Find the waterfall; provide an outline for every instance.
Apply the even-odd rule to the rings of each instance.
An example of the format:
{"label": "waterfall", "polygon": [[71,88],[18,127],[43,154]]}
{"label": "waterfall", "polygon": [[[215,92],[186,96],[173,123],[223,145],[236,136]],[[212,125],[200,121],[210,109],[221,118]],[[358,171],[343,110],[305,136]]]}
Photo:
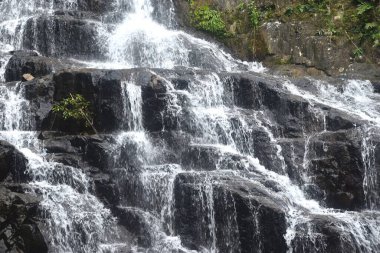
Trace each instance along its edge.
{"label": "waterfall", "polygon": [[132,83],[122,82],[122,90],[124,117],[128,119],[127,125],[129,130],[134,131],[139,131],[143,130],[142,115],[142,106],[141,87],[138,86]]}
{"label": "waterfall", "polygon": [[376,160],[375,149],[375,145],[371,139],[376,133],[376,129],[366,126],[362,130],[362,157],[364,165],[365,171],[363,183],[364,192],[368,209],[375,209],[379,207],[379,198],[378,194],[379,190],[378,180],[378,172],[376,171],[375,158]]}
{"label": "waterfall", "polygon": [[0,118],[1,122],[0,129],[0,137],[15,146],[28,159],[27,172],[32,178],[30,185],[35,194],[42,195],[43,199],[40,205],[40,216],[44,220],[44,224],[47,228],[43,233],[49,244],[51,252],[101,252],[103,248],[105,252],[113,252],[117,250],[126,250],[127,245],[118,240],[117,232],[116,223],[110,212],[95,196],[90,193],[91,186],[85,174],[80,169],[50,161],[43,147],[43,143],[38,139],[37,132],[33,131],[33,122],[29,108],[29,102],[24,97],[23,83],[17,83],[14,87],[0,84]]}
{"label": "waterfall", "polygon": [[[267,242],[268,229],[279,229],[287,252],[330,252],[331,239],[322,234],[331,229],[342,252],[372,253],[380,251],[379,174],[376,164],[376,141],[380,126],[380,95],[375,93],[369,81],[345,80],[339,85],[332,85],[325,81],[310,79],[311,87],[304,87],[278,77],[273,89],[292,98],[294,109],[298,114],[297,102],[308,107],[301,114],[300,135],[292,136],[296,124],[292,120],[287,129],[275,120],[282,117],[263,105],[264,96],[272,96],[256,90],[243,96],[256,95],[253,107],[243,106],[238,102],[238,88],[228,74],[255,73],[262,79],[269,79],[262,65],[256,62],[245,62],[235,59],[216,44],[176,29],[173,1],[133,0],[115,0],[100,17],[86,16],[88,6],[79,0],[59,1],[0,0],[0,138],[12,144],[26,157],[31,193],[42,197],[38,214],[43,222],[43,233],[51,252],[169,252],[202,253],[247,252],[247,247],[255,247],[255,252],[276,251],[268,248],[282,242]],[[96,145],[105,140],[109,141],[106,151],[98,160],[107,161],[106,168],[90,168],[93,164],[70,166],[56,161],[47,151],[38,133],[31,101],[27,99],[25,82],[5,83],[5,71],[11,56],[9,51],[18,49],[36,50],[46,57],[58,57],[95,71],[91,68],[109,69],[126,69],[144,74],[118,77],[116,90],[121,101],[117,112],[121,115],[120,129],[96,137],[88,136],[79,138],[93,141]],[[365,210],[345,211],[328,207],[327,193],[322,191],[320,201],[307,188],[318,184],[319,177],[312,175],[312,170],[319,170],[332,157],[328,153],[331,145],[340,144],[345,134],[356,134],[359,140],[341,150],[360,148],[360,159],[354,161],[358,167],[362,166]],[[94,190],[93,173],[99,173],[116,186],[120,198],[115,206],[108,207]],[[338,135],[329,138],[334,131],[329,124],[329,116],[336,111],[354,119],[363,125],[338,129]],[[84,15],[75,31],[65,34],[66,27],[70,31],[75,15]],[[87,40],[80,36],[84,26],[90,30]],[[145,111],[154,107],[156,116],[149,118]],[[147,125],[157,121],[158,129],[151,130]],[[187,82],[181,82],[178,73],[184,73]],[[98,72],[88,79],[95,79],[103,73]],[[55,11],[66,11],[70,15],[56,14]],[[64,19],[63,24],[55,20],[58,16]],[[107,99],[95,94],[95,100]],[[144,95],[153,93],[148,100]],[[57,37],[51,36],[56,30]],[[125,226],[129,233],[120,227]]]}

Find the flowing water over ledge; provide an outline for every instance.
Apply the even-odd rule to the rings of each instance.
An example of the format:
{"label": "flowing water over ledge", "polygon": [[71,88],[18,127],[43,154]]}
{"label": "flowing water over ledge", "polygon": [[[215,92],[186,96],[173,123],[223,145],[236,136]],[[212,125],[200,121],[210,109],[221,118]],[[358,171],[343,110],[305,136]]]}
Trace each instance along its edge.
{"label": "flowing water over ledge", "polygon": [[[144,128],[142,88],[135,77],[121,83],[123,131],[113,134],[116,140],[113,144],[114,173],[121,193],[120,212],[132,214],[147,225],[152,242],[146,251],[139,243],[130,242],[128,233],[121,228],[113,214],[94,194],[89,177],[82,169],[57,163],[47,156],[43,141],[39,140],[24,92],[23,83],[0,85],[0,138],[16,146],[28,160],[28,174],[32,175],[31,190],[44,198],[40,205],[45,227],[43,232],[51,252],[197,252],[186,247],[176,227],[181,199],[175,193],[181,180],[191,189],[195,217],[202,218],[192,220],[199,252],[242,252],[239,230],[236,190],[230,180],[247,192],[251,229],[256,231],[251,239],[258,252],[265,251],[264,238],[261,234],[262,210],[254,204],[258,197],[277,204],[285,216],[287,226],[284,236],[289,252],[329,252],[329,245],[313,222],[323,220],[333,223],[341,240],[354,248],[341,245],[342,251],[371,252],[380,251],[379,181],[374,159],[376,144],[372,142],[372,135],[378,135],[380,125],[379,96],[368,81],[346,80],[341,88],[316,80],[311,80],[314,89],[306,89],[284,80],[279,90],[300,97],[312,105],[312,112],[318,123],[312,133],[304,128],[305,143],[300,185],[291,180],[279,134],[268,112],[260,110],[249,111],[239,107],[228,96],[225,79],[217,73],[225,71],[241,72],[248,71],[263,72],[264,68],[258,63],[247,63],[234,59],[214,44],[175,29],[172,2],[167,0],[171,8],[163,8],[163,3],[152,4],[150,0],[114,1],[108,13],[99,20],[86,22],[94,27],[94,39],[100,46],[95,56],[81,57],[66,51],[59,40],[49,40],[49,51],[37,43],[26,48],[28,35],[39,36],[38,17],[51,17],[56,10],[81,11],[82,1],[21,1],[5,0],[0,3],[0,47],[2,55],[0,59],[0,81],[4,81],[5,66],[11,57],[5,52],[15,49],[36,50],[47,56],[65,56],[89,67],[116,69],[139,67],[173,69],[180,66],[189,68],[196,75],[186,91],[177,88],[166,76],[159,76],[168,95],[168,109],[160,116],[174,118],[182,134],[190,133],[189,149],[195,152],[197,158],[189,161],[172,161],[165,156],[170,148],[159,142]],[[363,184],[367,211],[357,212],[327,208],[305,194],[304,185],[313,183],[310,173],[311,159],[310,142],[314,138],[328,133],[324,105],[366,122],[361,128],[362,157],[365,173]],[[274,152],[272,160],[277,162],[278,171],[272,171],[256,156],[258,147],[253,146],[255,128],[265,133]],[[202,152],[215,154],[215,158],[203,161]],[[29,29],[31,19],[33,32],[25,36],[24,31]],[[52,29],[54,21],[48,19],[48,28]],[[209,72],[197,74],[200,69]],[[220,211],[226,214],[221,219]]]}

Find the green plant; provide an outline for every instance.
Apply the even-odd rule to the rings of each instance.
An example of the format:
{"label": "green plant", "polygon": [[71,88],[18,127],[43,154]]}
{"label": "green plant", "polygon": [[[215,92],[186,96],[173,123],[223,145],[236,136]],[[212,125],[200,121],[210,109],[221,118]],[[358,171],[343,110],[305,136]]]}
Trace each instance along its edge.
{"label": "green plant", "polygon": [[[192,22],[196,28],[202,30],[219,37],[223,37],[226,36],[226,26],[222,18],[221,19],[221,14],[219,11],[212,9],[208,6],[199,6],[194,8],[193,15]],[[194,4],[192,4],[193,6],[194,7]]]}
{"label": "green plant", "polygon": [[70,93],[68,97],[57,104],[54,105],[52,109],[53,112],[62,116],[64,120],[73,119],[79,122],[84,123],[86,127],[91,127],[96,134],[97,132],[93,125],[93,118],[92,113],[90,110],[90,104],[82,95],[78,94],[74,94],[74,95]]}
{"label": "green plant", "polygon": [[375,7],[370,3],[366,2],[362,2],[358,5],[357,10],[357,15],[359,15],[359,16],[364,14],[369,11],[373,9]]}
{"label": "green plant", "polygon": [[261,18],[261,14],[256,6],[255,1],[250,1],[248,4],[249,16],[251,24],[254,28],[257,28],[259,26]]}
{"label": "green plant", "polygon": [[245,10],[246,4],[241,0],[238,6],[237,5],[237,9],[241,12]]}
{"label": "green plant", "polygon": [[356,24],[353,30],[358,36],[361,41],[371,40],[373,47],[380,47],[380,5],[376,5],[375,1],[368,1],[360,0],[356,8],[356,12],[352,15],[352,19],[356,21]]}
{"label": "green plant", "polygon": [[354,49],[353,54],[355,58],[362,58],[364,55],[364,50],[361,48],[358,47]]}

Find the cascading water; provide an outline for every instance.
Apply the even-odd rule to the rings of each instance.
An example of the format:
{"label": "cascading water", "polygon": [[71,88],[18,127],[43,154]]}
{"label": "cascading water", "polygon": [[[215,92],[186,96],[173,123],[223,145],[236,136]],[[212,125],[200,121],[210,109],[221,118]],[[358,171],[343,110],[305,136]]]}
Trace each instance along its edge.
{"label": "cascading water", "polygon": [[[10,84],[0,83],[0,138],[7,141],[21,151],[28,161],[28,173],[32,179],[31,188],[38,195],[43,195],[43,200],[40,204],[41,212],[46,230],[42,232],[49,243],[51,252],[114,252],[118,250],[126,251],[128,247],[125,243],[118,243],[115,221],[110,213],[98,199],[90,193],[92,187],[84,173],[78,169],[48,160],[43,146],[43,142],[38,139],[38,133],[34,131],[35,127],[30,110],[29,102],[24,97],[24,88],[22,83]],[[77,3],[73,1],[66,1],[58,4],[54,1],[49,2],[43,1],[2,1],[0,5],[1,19],[1,33],[7,40],[2,42],[1,51],[21,48],[22,28],[27,20],[34,15],[50,13],[55,9],[75,9]],[[1,58],[0,81],[4,81],[5,67],[11,56],[6,56]]]}
{"label": "cascading water", "polygon": [[[112,13],[105,14],[102,22],[96,21],[96,36],[103,59],[85,63],[90,67],[117,68],[130,68],[139,67],[173,69],[179,66],[189,68],[193,79],[186,89],[179,89],[167,78],[150,70],[162,83],[167,94],[168,108],[159,116],[173,118],[180,134],[188,134],[188,150],[178,146],[176,151],[182,153],[180,159],[172,159],[168,144],[160,140],[161,136],[144,130],[144,120],[142,89],[135,76],[120,83],[123,119],[122,132],[118,133],[112,151],[115,168],[111,168],[121,194],[119,209],[140,219],[141,223],[148,224],[151,241],[144,250],[137,244],[127,245],[128,236],[119,231],[116,220],[111,213],[92,193],[92,185],[85,171],[50,160],[37,136],[27,101],[24,97],[23,83],[11,84],[0,84],[0,137],[16,146],[28,160],[28,174],[32,176],[31,189],[43,198],[40,206],[45,228],[43,232],[52,252],[196,252],[186,248],[176,225],[182,199],[174,193],[192,191],[194,217],[202,217],[193,221],[193,236],[199,243],[198,252],[243,252],[239,234],[238,200],[234,194],[239,190],[249,198],[246,221],[255,232],[251,240],[261,252],[265,246],[261,227],[263,223],[261,206],[255,205],[256,198],[264,199],[269,196],[280,205],[285,215],[287,228],[284,235],[289,252],[328,252],[328,243],[313,222],[323,220],[333,223],[341,240],[349,242],[355,248],[340,248],[365,253],[380,251],[378,179],[375,164],[375,145],[370,138],[380,132],[379,95],[374,95],[370,82],[350,80],[340,88],[314,80],[315,90],[309,91],[287,81],[279,89],[304,99],[314,107],[322,105],[336,109],[367,122],[367,126],[362,128],[362,158],[365,171],[363,185],[368,211],[358,212],[325,208],[302,191],[304,184],[314,184],[309,175],[312,153],[309,147],[316,136],[328,133],[325,113],[316,108],[309,109],[319,123],[310,132],[304,128],[304,154],[302,158],[301,187],[291,180],[281,145],[282,139],[271,120],[267,111],[240,108],[231,98],[231,81],[216,72],[226,71],[264,71],[260,63],[247,63],[236,60],[211,43],[174,29],[172,1],[152,4],[151,0],[113,1]],[[0,6],[0,53],[23,48],[23,31],[32,18],[36,22],[41,15],[53,14],[55,10],[80,10],[80,1],[24,1],[2,0]],[[258,138],[267,139],[272,151],[270,162],[261,160],[262,148],[255,145]],[[0,82],[4,81],[5,68],[10,56],[6,55],[0,57]],[[244,185],[237,190],[227,180],[250,185],[247,190]],[[183,181],[187,188],[178,191],[177,181]],[[36,39],[33,47],[27,49],[39,49]],[[46,54],[55,55],[48,49]],[[197,71],[204,68],[207,73]],[[257,195],[250,193],[251,187]]]}
{"label": "cascading water", "polygon": [[114,243],[118,239],[112,238],[116,233],[116,225],[110,213],[97,198],[90,193],[91,187],[85,174],[78,169],[51,161],[47,158],[43,148],[43,144],[37,137],[37,132],[32,131],[33,125],[30,115],[28,102],[23,97],[23,88],[21,83],[17,83],[15,87],[0,86],[0,104],[2,109],[0,115],[1,122],[0,129],[1,139],[8,141],[21,151],[28,160],[28,168],[27,172],[32,178],[31,186],[36,193],[43,196],[43,200],[40,204],[42,216],[47,229],[44,233],[50,244],[51,252],[88,252],[101,251],[104,246],[108,252],[126,248],[126,244]]}

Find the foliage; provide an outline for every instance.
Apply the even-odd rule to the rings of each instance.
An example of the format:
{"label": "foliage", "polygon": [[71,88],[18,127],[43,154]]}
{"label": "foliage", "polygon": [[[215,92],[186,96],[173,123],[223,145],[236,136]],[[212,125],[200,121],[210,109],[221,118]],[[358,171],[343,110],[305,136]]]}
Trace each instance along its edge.
{"label": "foliage", "polygon": [[226,34],[226,26],[223,20],[219,11],[212,9],[208,6],[196,6],[193,11],[192,22],[196,28],[202,30],[219,37],[224,37]]}
{"label": "foliage", "polygon": [[375,1],[367,1],[361,0],[358,4],[356,10],[352,18],[357,22],[356,29],[357,34],[358,33],[359,37],[362,41],[367,39],[371,40],[374,47],[380,47],[380,4],[376,5]]}
{"label": "foliage", "polygon": [[353,52],[354,57],[356,58],[360,58],[364,56],[364,51],[363,49],[358,47],[359,48],[356,48]]}
{"label": "foliage", "polygon": [[247,9],[248,13],[250,24],[254,29],[258,28],[262,20],[263,20],[267,13],[259,10],[256,5],[255,1],[252,0],[247,4],[242,1],[240,3],[238,6],[238,10],[241,12],[245,12]]}
{"label": "foliage", "polygon": [[363,48],[356,45],[366,46],[364,45],[369,42],[373,47],[380,47],[380,2],[377,0],[341,0],[337,1],[327,0],[305,0],[304,2],[292,5],[286,8],[282,15],[290,18],[294,17],[298,20],[310,20],[310,18],[317,17],[319,20],[320,29],[317,33],[317,35],[329,36],[336,36],[348,34],[351,41],[356,47],[362,49],[360,50],[356,49],[354,53],[356,57],[365,52]]}
{"label": "foliage", "polygon": [[[311,24],[316,30],[315,36],[328,36],[331,42],[336,42],[340,41],[344,44],[347,38],[355,50],[352,55],[356,58],[364,58],[370,61],[375,58],[379,51],[380,47],[380,0],[296,0],[291,4],[285,7],[280,7],[267,1],[241,0],[236,9],[231,9],[227,8],[222,12],[212,8],[212,3],[216,3],[216,0],[209,1],[199,0],[188,0],[191,7],[191,20],[194,27],[209,33],[224,40],[227,37],[237,34],[244,34],[249,36],[250,42],[260,41],[260,35],[257,31],[261,24],[265,22],[279,22],[283,23],[292,22],[303,22]],[[231,38],[235,40],[238,38]]]}
{"label": "foliage", "polygon": [[251,24],[254,28],[257,28],[259,26],[261,18],[261,15],[258,9],[255,4],[255,1],[250,1],[248,4],[249,15]]}
{"label": "foliage", "polygon": [[288,16],[294,15],[309,14],[318,13],[322,13],[328,11],[327,9],[328,5],[328,1],[323,0],[321,1],[314,1],[310,0],[306,2],[301,4],[298,4],[294,6],[290,6],[285,10],[284,14]]}
{"label": "foliage", "polygon": [[69,97],[68,97],[57,104],[53,106],[52,111],[57,114],[60,114],[65,120],[72,119],[85,124],[86,127],[92,127],[95,133],[96,131],[93,125],[93,116],[90,110],[90,103],[82,95],[78,94],[74,94],[74,95],[70,93]]}

